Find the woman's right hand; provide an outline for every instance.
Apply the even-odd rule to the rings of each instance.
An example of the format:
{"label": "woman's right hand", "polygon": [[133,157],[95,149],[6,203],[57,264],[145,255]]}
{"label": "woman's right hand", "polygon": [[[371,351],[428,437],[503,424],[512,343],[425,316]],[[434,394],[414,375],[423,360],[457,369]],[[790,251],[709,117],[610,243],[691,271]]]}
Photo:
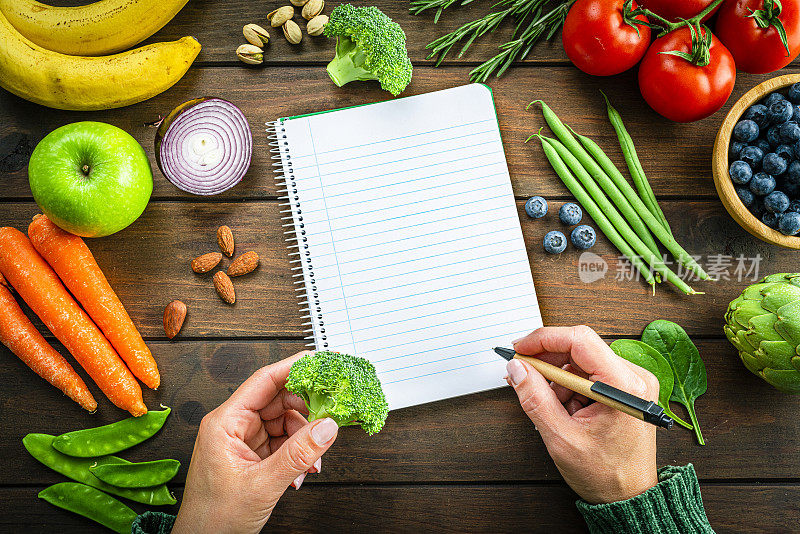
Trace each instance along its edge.
{"label": "woman's right hand", "polygon": [[[626,500],[644,492],[658,483],[656,461],[656,427],[599,403],[594,403],[585,397],[560,386],[549,384],[539,372],[524,361],[516,359],[507,363],[508,381],[514,388],[524,410],[540,433],[549,453],[568,485],[587,502],[595,504]],[[544,327],[513,343],[517,353],[538,358],[595,381],[601,381],[634,395],[655,401],[658,397],[659,383],[651,373],[617,356],[591,328],[584,326],[570,327]]]}

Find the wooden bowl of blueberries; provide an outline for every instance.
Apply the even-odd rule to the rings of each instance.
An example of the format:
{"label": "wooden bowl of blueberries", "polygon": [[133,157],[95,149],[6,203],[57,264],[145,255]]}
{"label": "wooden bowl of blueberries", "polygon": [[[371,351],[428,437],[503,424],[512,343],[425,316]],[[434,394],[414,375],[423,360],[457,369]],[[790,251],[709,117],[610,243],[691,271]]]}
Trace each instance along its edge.
{"label": "wooden bowl of blueberries", "polygon": [[800,249],[800,74],[788,74],[765,81],[748,92],[734,105],[726,117],[716,137],[713,156],[713,177],[718,194],[727,211],[744,229],[764,241],[788,248]]}

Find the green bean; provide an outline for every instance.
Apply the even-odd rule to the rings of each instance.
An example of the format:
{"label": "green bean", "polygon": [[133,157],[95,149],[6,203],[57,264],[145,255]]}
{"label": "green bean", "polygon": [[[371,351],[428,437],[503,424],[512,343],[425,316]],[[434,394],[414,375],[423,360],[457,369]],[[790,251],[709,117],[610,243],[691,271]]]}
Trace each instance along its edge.
{"label": "green bean", "polygon": [[105,456],[97,459],[72,457],[63,454],[52,447],[54,436],[46,434],[28,434],[23,439],[23,444],[29,453],[37,460],[51,469],[75,481],[83,483],[114,495],[145,504],[156,505],[171,505],[177,502],[165,485],[138,489],[120,488],[104,483],[93,475],[88,468],[96,462],[109,458],[120,463],[130,463],[123,459],[111,456]]}
{"label": "green bean", "polygon": [[669,224],[657,201],[654,193],[644,172],[632,139],[626,128],[619,112],[613,107],[605,94],[601,91],[607,105],[607,111],[609,119],[617,135],[624,158],[642,201],[646,204],[649,210],[662,224],[666,231],[673,235]]}
{"label": "green bean", "polygon": [[72,456],[86,458],[116,453],[138,444],[150,438],[162,428],[170,411],[170,407],[160,411],[150,411],[142,416],[129,418],[107,425],[88,429],[70,432],[57,436],[53,443],[53,447],[60,452]]}
{"label": "green bean", "polygon": [[595,160],[612,180],[611,191],[606,191],[630,224],[632,228],[654,254],[660,255],[659,249],[648,228],[633,208],[630,201],[623,195],[621,183],[626,181],[624,177],[600,147],[592,140],[575,132],[570,128],[572,132]]}
{"label": "green bean", "polygon": [[[708,275],[689,253],[683,249],[652,214],[634,191],[632,196],[628,195],[633,199],[632,206],[655,236],[679,262],[694,272],[702,279],[709,279]],[[578,157],[590,175],[600,183],[609,182],[610,178],[589,155],[552,110],[542,101],[535,101],[530,104],[538,102],[542,105],[543,114],[548,125],[569,151]],[[626,181],[623,187],[633,190]]]}
{"label": "green bean", "polygon": [[58,507],[83,516],[100,524],[120,534],[130,534],[133,522],[138,514],[118,500],[96,489],[86,485],[72,482],[63,482],[47,487],[39,493],[38,497]]}
{"label": "green bean", "polygon": [[634,264],[648,283],[655,288],[654,277],[647,265],[643,262],[640,256],[634,252],[632,248],[576,179],[553,147],[540,136],[544,152],[557,174],[566,186],[597,224],[612,244]]}
{"label": "green bean", "polygon": [[99,479],[104,482],[120,488],[142,488],[165,484],[176,475],[181,465],[179,461],[172,459],[164,459],[153,461],[134,463],[121,463],[114,461],[105,461],[101,460],[89,467],[90,472]]}
{"label": "green bean", "polygon": [[601,208],[613,225],[639,255],[643,257],[648,264],[666,280],[672,283],[679,289],[687,294],[696,294],[696,292],[671,270],[665,265],[660,255],[653,254],[631,228],[598,186],[588,172],[566,146],[554,139],[543,137],[544,140],[552,146],[566,165],[574,172],[578,179],[588,191],[591,196]]}

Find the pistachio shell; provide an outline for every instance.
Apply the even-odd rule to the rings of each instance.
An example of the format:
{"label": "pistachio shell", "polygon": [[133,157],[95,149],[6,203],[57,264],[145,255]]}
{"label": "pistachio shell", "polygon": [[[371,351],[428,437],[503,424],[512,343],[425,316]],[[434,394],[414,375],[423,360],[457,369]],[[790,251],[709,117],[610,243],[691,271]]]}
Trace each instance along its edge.
{"label": "pistachio shell", "polygon": [[299,26],[292,20],[287,20],[283,26],[283,31],[284,35],[289,43],[294,44],[299,44],[302,39],[302,32]]}
{"label": "pistachio shell", "polygon": [[309,0],[303,7],[302,11],[302,15],[306,20],[310,20],[323,12],[324,6],[324,0]]}
{"label": "pistachio shell", "polygon": [[254,46],[263,47],[269,43],[270,36],[266,29],[256,24],[248,24],[243,27],[243,34],[246,40]]}
{"label": "pistachio shell", "polygon": [[308,34],[312,36],[318,36],[322,34],[325,26],[329,22],[329,17],[325,15],[317,15],[317,16],[308,21],[306,29]]}
{"label": "pistachio shell", "polygon": [[272,27],[279,27],[283,26],[286,22],[292,19],[294,15],[294,6],[284,6],[271,12],[267,16],[267,18],[270,22]]}
{"label": "pistachio shell", "polygon": [[236,54],[240,61],[247,64],[256,65],[263,63],[263,50],[255,45],[249,44],[242,44],[236,49]]}
{"label": "pistachio shell", "polygon": [[304,6],[308,1],[309,0],[290,0],[291,4],[295,6],[300,7]]}

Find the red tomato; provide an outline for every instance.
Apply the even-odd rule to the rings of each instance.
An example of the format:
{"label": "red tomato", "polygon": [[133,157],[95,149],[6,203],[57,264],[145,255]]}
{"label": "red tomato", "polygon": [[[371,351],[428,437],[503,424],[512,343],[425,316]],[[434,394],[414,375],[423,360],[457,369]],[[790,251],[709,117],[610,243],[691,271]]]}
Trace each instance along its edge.
{"label": "red tomato", "polygon": [[[623,21],[623,8],[624,0],[577,0],[568,13],[563,28],[563,43],[566,54],[576,67],[590,75],[605,76],[618,74],[632,68],[644,56],[650,41],[650,28],[637,24],[638,31]],[[638,16],[639,20],[647,20],[642,16]],[[633,8],[637,7],[634,1]]]}
{"label": "red tomato", "polygon": [[710,47],[710,64],[704,67],[699,67],[680,57],[661,53],[673,50],[690,54],[692,38],[690,28],[685,26],[655,40],[648,50],[640,66],[638,75],[640,90],[647,103],[658,113],[671,120],[678,122],[692,122],[709,116],[721,108],[730,96],[735,83],[736,67],[730,52],[713,35]]}
{"label": "red tomato", "polygon": [[800,0],[781,0],[782,8],[778,17],[782,23],[787,36],[788,54],[775,27],[771,25],[765,29],[761,29],[751,15],[751,10],[755,11],[763,9],[764,0],[728,0],[722,4],[715,28],[715,33],[732,54],[738,69],[750,73],[769,73],[783,68],[796,58],[800,52]]}
{"label": "red tomato", "polygon": [[[681,19],[689,19],[701,12],[713,2],[713,0],[641,0],[641,4],[646,8],[672,22],[676,22]],[[718,10],[718,5],[710,14],[702,19],[706,20],[712,16],[714,12]]]}

